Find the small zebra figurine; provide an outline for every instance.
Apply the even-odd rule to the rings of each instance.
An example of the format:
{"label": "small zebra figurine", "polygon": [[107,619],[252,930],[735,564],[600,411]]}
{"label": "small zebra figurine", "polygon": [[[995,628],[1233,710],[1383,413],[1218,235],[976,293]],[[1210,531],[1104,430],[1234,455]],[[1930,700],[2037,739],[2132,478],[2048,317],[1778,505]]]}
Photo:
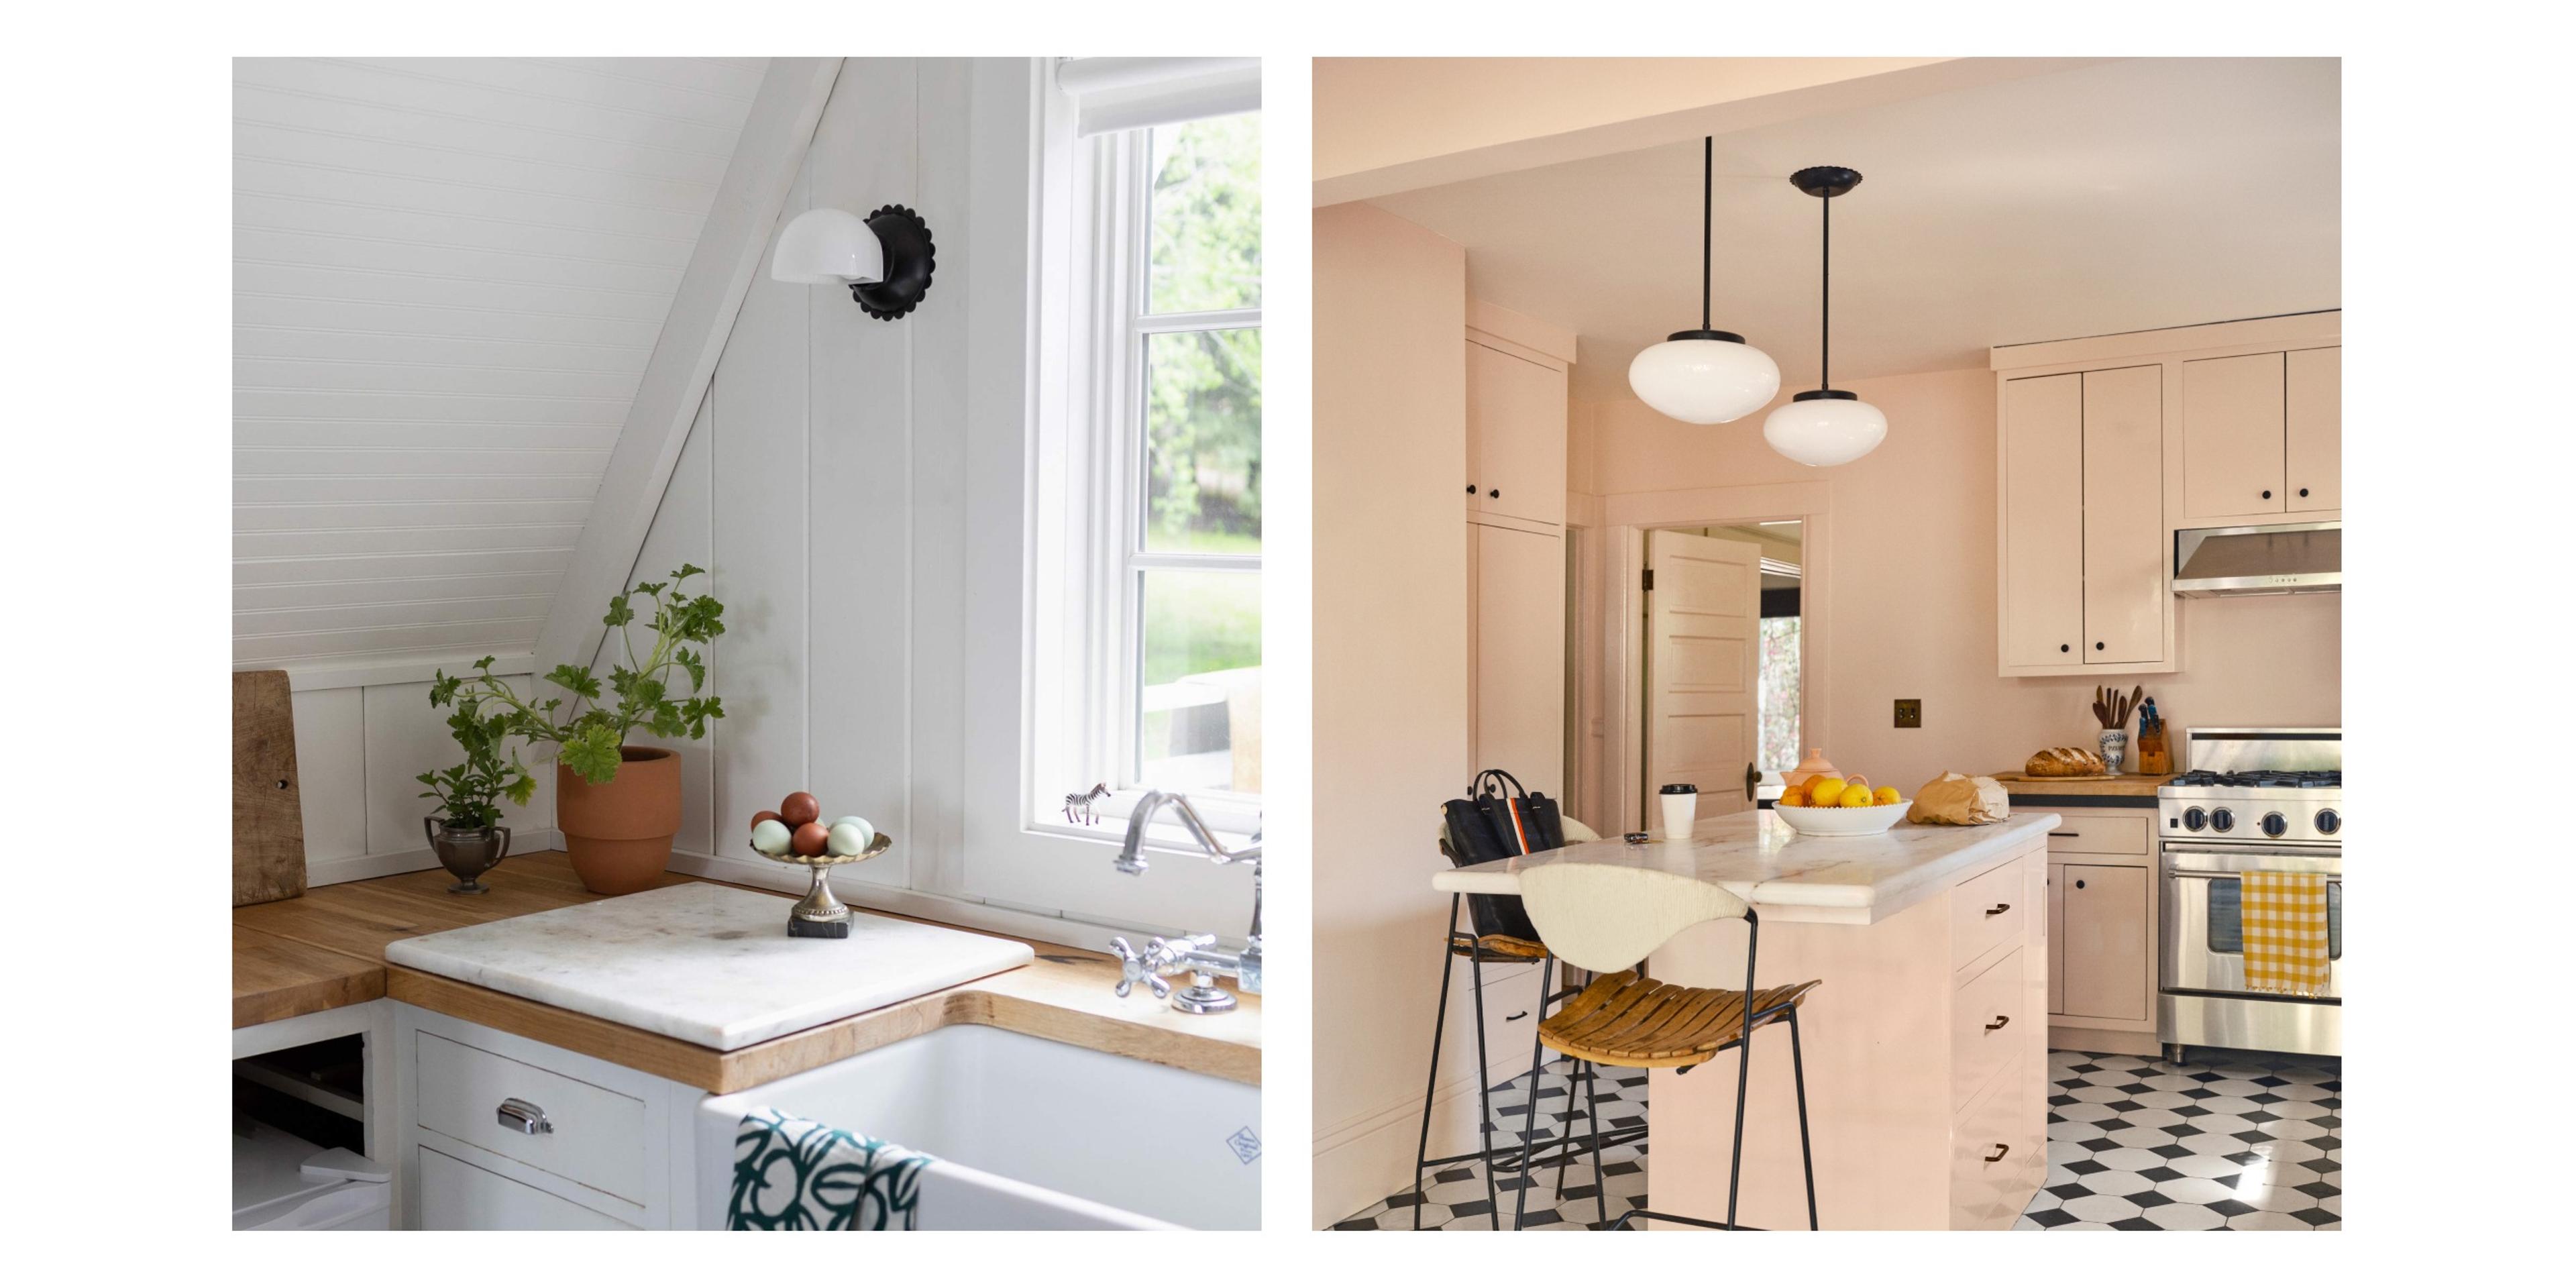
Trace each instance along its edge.
{"label": "small zebra figurine", "polygon": [[1104,781],[1086,792],[1065,794],[1064,812],[1068,822],[1083,825],[1096,825],[1099,821],[1093,802],[1111,793]]}

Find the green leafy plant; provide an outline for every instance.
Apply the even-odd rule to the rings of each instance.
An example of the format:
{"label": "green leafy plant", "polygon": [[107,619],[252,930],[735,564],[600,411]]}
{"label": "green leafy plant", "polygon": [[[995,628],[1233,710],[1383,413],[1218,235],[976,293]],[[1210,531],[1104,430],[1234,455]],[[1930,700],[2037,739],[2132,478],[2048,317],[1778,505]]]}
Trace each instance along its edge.
{"label": "green leafy plant", "polygon": [[[492,656],[476,662],[477,675],[451,677],[440,671],[429,694],[432,706],[488,702],[500,705],[503,733],[558,747],[559,762],[595,785],[613,780],[621,762],[620,748],[631,731],[642,727],[657,737],[703,739],[708,722],[724,716],[720,697],[703,693],[708,669],[704,654],[688,645],[703,645],[724,632],[722,604],[711,596],[687,594],[680,585],[705,571],[685,562],[666,582],[640,583],[613,598],[602,622],[616,632],[625,660],[613,666],[605,688],[589,667],[558,665],[541,679],[574,695],[570,700],[522,695],[491,672]],[[645,623],[653,635],[649,649],[639,659],[630,628],[639,618],[636,599],[651,603]],[[677,695],[674,671],[687,677],[687,696]]]}
{"label": "green leafy plant", "polygon": [[478,697],[465,695],[447,721],[453,737],[466,752],[465,762],[447,769],[416,775],[430,789],[419,796],[439,801],[447,826],[465,831],[492,827],[501,817],[495,801],[505,797],[516,805],[525,805],[532,797],[537,782],[511,750],[505,763],[503,753],[511,719],[506,711],[483,716]]}

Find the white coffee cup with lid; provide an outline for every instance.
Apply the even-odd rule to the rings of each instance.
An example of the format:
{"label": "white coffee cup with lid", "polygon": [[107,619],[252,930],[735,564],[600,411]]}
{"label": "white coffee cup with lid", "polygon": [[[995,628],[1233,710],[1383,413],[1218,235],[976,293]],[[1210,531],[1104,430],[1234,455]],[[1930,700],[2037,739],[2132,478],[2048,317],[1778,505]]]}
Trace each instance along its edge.
{"label": "white coffee cup with lid", "polygon": [[1697,789],[1693,784],[1665,784],[1659,791],[1662,814],[1662,825],[1661,839],[1672,841],[1689,839],[1695,823]]}

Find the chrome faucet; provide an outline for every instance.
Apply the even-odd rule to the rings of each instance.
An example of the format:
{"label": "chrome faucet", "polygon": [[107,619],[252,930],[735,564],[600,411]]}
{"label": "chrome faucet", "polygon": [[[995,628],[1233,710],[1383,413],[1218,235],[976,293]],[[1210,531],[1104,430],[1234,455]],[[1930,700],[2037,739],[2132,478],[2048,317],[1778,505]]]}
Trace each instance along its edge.
{"label": "chrome faucet", "polygon": [[[1122,977],[1114,992],[1125,998],[1139,980],[1146,981],[1157,998],[1169,997],[1174,1008],[1192,1014],[1216,1014],[1235,1009],[1236,998],[1215,986],[1216,976],[1231,976],[1244,993],[1258,995],[1262,988],[1262,834],[1256,830],[1251,845],[1239,850],[1227,851],[1184,796],[1149,790],[1135,805],[1115,868],[1124,875],[1141,875],[1150,867],[1142,852],[1145,834],[1154,814],[1169,804],[1192,837],[1217,865],[1249,864],[1253,880],[1253,912],[1245,949],[1238,954],[1216,949],[1214,934],[1189,934],[1177,939],[1153,938],[1141,954],[1122,936],[1112,938],[1111,947],[1122,963]],[[1175,993],[1163,977],[1186,970],[1193,974],[1192,984]]]}

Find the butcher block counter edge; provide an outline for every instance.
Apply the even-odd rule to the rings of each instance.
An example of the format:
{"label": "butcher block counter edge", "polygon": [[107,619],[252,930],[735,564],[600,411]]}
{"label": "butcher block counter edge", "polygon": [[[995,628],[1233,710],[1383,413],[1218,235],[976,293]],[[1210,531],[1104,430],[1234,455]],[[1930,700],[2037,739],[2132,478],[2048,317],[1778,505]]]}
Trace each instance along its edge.
{"label": "butcher block counter edge", "polygon": [[[981,1024],[1254,1085],[1260,1084],[1260,997],[1242,994],[1238,1010],[1223,1016],[1186,1016],[1141,990],[1127,999],[1112,994],[1121,973],[1113,957],[1026,938],[1038,957],[1028,965],[726,1053],[384,961],[383,948],[392,940],[591,901],[559,851],[514,857],[487,879],[493,893],[472,897],[447,895],[448,874],[438,869],[313,888],[300,898],[234,909],[234,1025],[235,1029],[387,997],[717,1093],[743,1090],[952,1024]],[[700,880],[674,872],[662,885]]]}
{"label": "butcher block counter edge", "polygon": [[1451,893],[1518,894],[1520,870],[1547,863],[1585,862],[1659,868],[1706,880],[1753,904],[1766,921],[1873,925],[1939,893],[1979,864],[2010,855],[2023,846],[2044,841],[2044,833],[2063,821],[2054,813],[2017,814],[2000,823],[1968,827],[1900,823],[1884,835],[1859,837],[1801,836],[1769,811],[1745,811],[1700,823],[1689,842],[1650,841],[1633,845],[1614,837],[1513,858],[1442,871],[1434,877],[1434,888]]}

